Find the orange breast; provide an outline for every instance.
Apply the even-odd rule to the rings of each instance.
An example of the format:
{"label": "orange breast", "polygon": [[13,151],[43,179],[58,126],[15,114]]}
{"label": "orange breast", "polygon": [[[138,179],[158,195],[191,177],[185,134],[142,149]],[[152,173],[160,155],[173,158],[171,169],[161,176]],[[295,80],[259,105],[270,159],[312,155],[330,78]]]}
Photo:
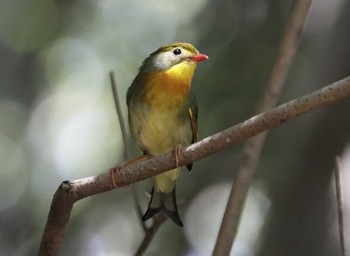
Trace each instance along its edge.
{"label": "orange breast", "polygon": [[187,98],[190,90],[191,79],[179,77],[175,77],[164,72],[149,73],[146,79],[145,101],[149,104],[153,106],[159,107],[163,107],[177,105]]}
{"label": "orange breast", "polygon": [[197,64],[193,62],[184,61],[164,71],[149,73],[146,79],[146,96],[145,100],[150,104],[155,106],[160,105],[164,107],[167,106],[171,107],[175,104],[179,104],[187,98],[189,93],[193,74],[196,68]]}
{"label": "orange breast", "polygon": [[182,107],[182,102],[187,99],[190,91],[191,81],[196,67],[196,63],[191,61],[184,61],[179,63],[164,71],[156,72],[149,73],[146,78],[145,84],[146,88],[145,93],[146,91],[145,100],[152,106],[161,107],[163,108]]}

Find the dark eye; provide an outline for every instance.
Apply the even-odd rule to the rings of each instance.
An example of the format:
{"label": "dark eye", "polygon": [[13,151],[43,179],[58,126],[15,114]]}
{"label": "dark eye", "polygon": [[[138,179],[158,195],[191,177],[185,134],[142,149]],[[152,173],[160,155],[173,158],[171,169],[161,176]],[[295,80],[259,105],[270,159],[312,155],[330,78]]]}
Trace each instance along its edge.
{"label": "dark eye", "polygon": [[181,49],[177,48],[176,47],[173,51],[174,54],[177,55],[181,54]]}

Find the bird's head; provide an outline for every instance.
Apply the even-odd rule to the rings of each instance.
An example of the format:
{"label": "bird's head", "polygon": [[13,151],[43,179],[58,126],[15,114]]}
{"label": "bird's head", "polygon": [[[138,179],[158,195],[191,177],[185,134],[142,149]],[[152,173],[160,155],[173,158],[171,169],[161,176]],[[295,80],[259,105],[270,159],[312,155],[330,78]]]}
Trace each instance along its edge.
{"label": "bird's head", "polygon": [[200,53],[192,44],[186,43],[178,42],[180,43],[174,43],[162,46],[154,52],[147,58],[145,60],[140,68],[140,73],[157,72],[171,70],[179,72],[193,71],[198,63],[203,61],[208,60],[208,56]]}

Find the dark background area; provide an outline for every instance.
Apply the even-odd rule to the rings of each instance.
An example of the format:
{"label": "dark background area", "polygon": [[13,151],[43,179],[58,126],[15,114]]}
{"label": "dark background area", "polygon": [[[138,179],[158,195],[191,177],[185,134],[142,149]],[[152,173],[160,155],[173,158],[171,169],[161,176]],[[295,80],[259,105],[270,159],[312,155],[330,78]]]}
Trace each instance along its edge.
{"label": "dark background area", "polygon": [[[108,77],[109,70],[115,70],[122,105],[126,116],[125,94],[143,59],[163,44],[178,41],[190,42],[210,57],[209,61],[199,65],[192,85],[199,104],[199,119],[200,139],[215,133],[252,116],[258,104],[291,8],[292,1],[227,1],[221,0],[181,1],[127,1],[109,0],[103,1],[3,0],[0,4],[0,255],[36,255],[53,194],[63,180],[77,179],[101,173],[122,161],[122,143]],[[234,248],[235,255],[340,255],[333,175],[335,156],[341,155],[345,233],[350,238],[349,190],[347,185],[350,181],[350,101],[347,99],[276,127],[269,133],[250,193]],[[242,145],[238,145],[195,163],[192,173],[183,172],[177,184],[180,214],[186,224],[182,230],[168,220],[162,227],[148,250],[148,255],[210,255],[218,230],[233,175]],[[327,85],[350,75],[350,2],[342,0],[331,1],[319,0],[314,2],[280,101],[285,102]],[[62,247],[62,255],[131,255],[140,243],[143,236],[129,187],[85,199],[75,205]],[[145,209],[148,201],[145,191],[150,190],[150,183],[146,181],[138,185],[139,196]],[[132,142],[133,156],[140,154]]]}

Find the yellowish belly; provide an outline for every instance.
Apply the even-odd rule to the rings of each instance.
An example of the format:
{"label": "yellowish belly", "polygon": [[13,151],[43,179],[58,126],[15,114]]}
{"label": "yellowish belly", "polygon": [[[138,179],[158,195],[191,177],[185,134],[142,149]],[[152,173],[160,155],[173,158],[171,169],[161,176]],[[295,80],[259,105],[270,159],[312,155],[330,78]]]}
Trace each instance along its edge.
{"label": "yellowish belly", "polygon": [[[136,138],[141,148],[149,154],[154,155],[158,155],[172,150],[175,146],[180,144],[186,146],[190,144],[192,140],[192,130],[189,117],[187,118],[179,118],[177,111],[168,109],[165,111],[153,109],[142,115],[133,116],[133,127],[138,127],[138,135]],[[169,193],[174,190],[175,182],[179,175],[181,169],[177,168],[158,175],[153,178],[154,188],[158,191],[165,193]]]}
{"label": "yellowish belly", "polygon": [[153,181],[154,187],[158,192],[169,193],[173,191],[175,186],[175,182],[178,177],[180,173],[181,168],[177,168],[155,176],[154,178],[153,176]]}
{"label": "yellowish belly", "polygon": [[154,155],[158,155],[166,152],[170,150],[179,144],[180,144],[185,146],[191,144],[192,132],[190,124],[190,120],[187,122],[178,118],[175,111],[159,111],[155,110],[155,111],[150,112],[148,118],[144,121],[140,135],[141,142],[144,147],[149,154]]}

